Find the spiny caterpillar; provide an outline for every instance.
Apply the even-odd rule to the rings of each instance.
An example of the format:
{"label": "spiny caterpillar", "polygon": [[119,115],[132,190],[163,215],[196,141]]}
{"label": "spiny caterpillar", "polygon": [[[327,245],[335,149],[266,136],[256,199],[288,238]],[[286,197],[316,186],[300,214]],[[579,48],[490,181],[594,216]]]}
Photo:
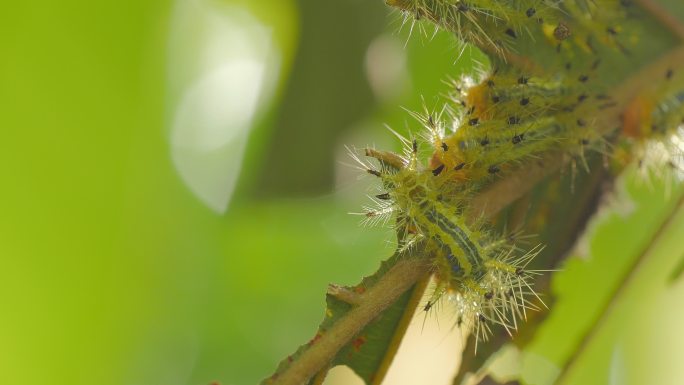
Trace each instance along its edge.
{"label": "spiny caterpillar", "polygon": [[[334,314],[330,310],[316,337],[286,360],[266,383],[300,384],[328,364],[348,364],[355,370],[367,364],[350,363],[347,356],[338,361],[340,341],[365,341],[366,335],[358,337],[359,325],[373,332],[379,324],[370,325],[393,300],[403,313],[400,325],[413,309],[403,308],[416,303],[411,298],[402,303],[394,298],[412,287],[420,291],[427,261],[439,285],[422,309],[429,312],[440,298],[452,299],[457,309],[456,325],[475,335],[475,345],[493,334],[493,326],[500,325],[511,335],[528,311],[544,304],[531,286],[542,270],[532,270],[531,262],[542,250],[541,245],[526,251],[515,245],[519,235],[498,236],[486,220],[500,209],[486,211],[480,218],[473,218],[482,207],[482,198],[498,198],[504,189],[515,195],[500,200],[509,204],[540,180],[524,181],[528,169],[544,169],[546,160],[552,160],[555,171],[569,160],[573,170],[578,162],[589,169],[584,153],[590,149],[611,158],[621,168],[633,159],[641,162],[644,149],[655,142],[670,153],[657,167],[665,163],[682,168],[684,160],[684,26],[653,0],[385,0],[387,4],[400,10],[412,29],[419,19],[455,34],[460,41],[475,45],[489,56],[490,68],[477,78],[464,77],[454,82],[443,109],[412,114],[425,128],[425,134],[415,139],[400,138],[404,143],[404,154],[367,148],[368,161],[351,152],[363,171],[380,179],[383,190],[372,198],[377,207],[365,208],[364,221],[372,224],[395,219],[399,250],[373,275],[354,288],[351,296],[339,296],[338,290],[329,293],[330,303],[344,302],[345,311]],[[401,331],[397,328],[379,370],[373,369],[366,379],[368,383],[380,378],[392,355],[390,351]],[[360,359],[366,360],[370,355],[351,342]],[[429,148],[429,156],[420,155],[421,149]],[[362,288],[360,300],[355,289]],[[517,192],[515,183],[524,185]],[[494,184],[503,175],[506,179]]]}
{"label": "spiny caterpillar", "polygon": [[398,220],[397,227],[405,231],[401,246],[405,249],[414,247],[435,256],[433,261],[439,284],[429,303],[433,303],[445,294],[456,300],[458,324],[476,332],[477,339],[486,340],[491,332],[491,324],[500,324],[510,332],[517,327],[517,318],[525,317],[527,309],[538,309],[529,296],[538,297],[531,287],[532,276],[540,273],[526,269],[528,263],[542,249],[536,248],[527,253],[520,253],[519,249],[505,240],[495,239],[480,226],[466,223],[462,210],[469,194],[464,184],[450,177],[443,165],[433,169],[422,162],[418,155],[419,141],[401,138],[407,146],[405,156],[368,149],[365,154],[378,160],[381,167],[376,167],[352,154],[363,170],[380,178],[388,192],[375,196],[380,208],[366,210],[366,221],[374,222],[396,213]]}
{"label": "spiny caterpillar", "polygon": [[[416,247],[433,256],[433,266],[439,284],[426,309],[445,293],[455,300],[458,313],[457,324],[475,332],[476,339],[486,340],[493,324],[502,325],[510,334],[527,310],[538,308],[535,298],[543,304],[531,286],[533,276],[540,272],[527,270],[527,265],[542,248],[536,247],[527,252],[491,234],[485,224],[468,224],[464,214],[472,196],[492,182],[499,175],[524,166],[530,160],[550,151],[560,151],[587,167],[584,157],[585,150],[607,151],[610,147],[607,135],[615,132],[614,128],[597,127],[596,122],[603,111],[618,105],[607,92],[623,75],[618,63],[630,57],[632,49],[644,51],[644,42],[640,38],[633,3],[623,0],[387,0],[388,4],[403,11],[407,19],[428,20],[490,54],[491,70],[476,81],[469,77],[453,82],[449,100],[440,113],[413,113],[427,131],[425,138],[432,148],[432,156],[425,162],[418,157],[419,141],[401,138],[405,145],[404,155],[367,148],[366,155],[379,161],[380,168],[353,155],[363,170],[380,178],[385,191],[374,198],[379,208],[368,208],[365,213],[367,223],[380,221],[395,213],[400,234],[400,248]],[[674,87],[664,102],[648,108],[637,130],[644,130],[643,124],[649,124],[648,130],[669,132],[683,121],[681,107],[684,97],[681,88]]]}
{"label": "spiny caterpillar", "polygon": [[[559,149],[582,160],[586,149],[604,149],[604,136],[595,129],[595,119],[602,111],[616,105],[606,91],[615,82],[600,68],[615,65],[615,58],[625,58],[635,40],[635,32],[625,32],[623,26],[628,17],[631,6],[629,2],[613,0],[583,0],[556,2],[541,0],[469,0],[389,0],[389,4],[404,10],[409,17],[425,18],[456,34],[462,40],[475,44],[490,55],[492,70],[476,83],[469,79],[454,83],[452,102],[446,109],[452,117],[450,124],[435,125],[430,122],[429,116],[418,116],[429,131],[435,149],[432,166],[444,165],[448,169],[459,168],[454,177],[474,183],[485,183],[501,171],[519,166],[525,159],[542,152]],[[450,127],[451,132],[445,132],[444,126]]]}

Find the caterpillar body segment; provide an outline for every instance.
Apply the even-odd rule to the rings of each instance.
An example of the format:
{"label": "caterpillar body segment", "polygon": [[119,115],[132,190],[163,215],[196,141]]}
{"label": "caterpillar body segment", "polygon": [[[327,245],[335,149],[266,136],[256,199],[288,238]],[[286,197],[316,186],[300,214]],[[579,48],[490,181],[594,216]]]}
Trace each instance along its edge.
{"label": "caterpillar body segment", "polygon": [[436,202],[422,202],[417,211],[416,220],[424,234],[437,243],[446,247],[448,256],[452,257],[451,272],[463,270],[462,275],[467,276],[479,275],[482,269],[483,253],[478,238],[475,233],[466,226],[462,218],[459,218],[448,212],[443,206]]}
{"label": "caterpillar body segment", "polygon": [[596,47],[591,44],[599,44],[628,53],[629,39],[634,37],[622,34],[625,30],[624,21],[628,19],[631,6],[628,2],[617,0],[571,0],[563,2],[563,7],[569,15],[576,33],[575,44],[587,51],[595,53]]}
{"label": "caterpillar body segment", "polygon": [[[454,119],[452,123],[436,121],[433,117],[421,116],[417,119],[431,132],[430,140],[434,147],[434,153],[431,163],[432,168],[442,165],[447,169],[460,171],[452,176],[458,180],[467,181],[476,188],[485,185],[502,171],[519,166],[529,158],[548,151],[562,149],[582,157],[586,148],[601,148],[603,141],[594,126],[594,119],[603,107],[612,103],[601,87],[592,90],[580,81],[567,83],[559,74],[555,80],[548,80],[527,74],[516,69],[495,69],[476,85],[467,86],[475,82],[468,79],[456,84],[450,98],[447,117]],[[429,129],[435,127],[454,127],[451,133]]]}
{"label": "caterpillar body segment", "polygon": [[[531,287],[531,273],[523,269],[519,263],[507,258],[517,249],[511,246],[486,252],[484,247],[478,243],[476,247],[480,257],[469,271],[464,269],[460,257],[454,255],[452,249],[460,255],[474,256],[468,249],[460,251],[451,247],[442,245],[443,251],[435,260],[437,278],[441,284],[433,295],[433,301],[446,294],[450,299],[455,299],[458,319],[466,322],[466,326],[475,331],[477,338],[486,341],[492,330],[491,325],[497,324],[502,326],[510,333],[517,328],[518,320],[525,318],[527,310],[538,309],[529,296],[536,296]],[[435,243],[440,243],[445,235],[454,237],[457,243],[461,236],[457,231],[448,230],[441,233]],[[487,237],[481,237],[480,242],[488,242]],[[452,223],[452,229],[459,228]]]}
{"label": "caterpillar body segment", "polygon": [[602,47],[628,53],[635,38],[634,34],[624,34],[623,32],[631,29],[623,22],[631,16],[630,11],[632,7],[628,2],[617,0],[563,0],[385,0],[388,4],[403,11],[407,20],[428,20],[441,28],[452,32],[462,41],[476,45],[482,50],[493,54],[504,61],[513,60],[515,55],[528,57],[536,61],[554,59],[560,64],[562,60],[574,60],[581,56],[588,56],[600,53]]}
{"label": "caterpillar body segment", "polygon": [[476,45],[484,51],[503,55],[508,52],[516,52],[518,48],[518,42],[529,40],[534,41],[543,37],[540,26],[546,23],[554,23],[560,13],[553,1],[537,0],[504,1],[492,0],[388,0],[387,3],[404,11],[407,18],[427,19],[444,29],[455,33],[459,40]]}

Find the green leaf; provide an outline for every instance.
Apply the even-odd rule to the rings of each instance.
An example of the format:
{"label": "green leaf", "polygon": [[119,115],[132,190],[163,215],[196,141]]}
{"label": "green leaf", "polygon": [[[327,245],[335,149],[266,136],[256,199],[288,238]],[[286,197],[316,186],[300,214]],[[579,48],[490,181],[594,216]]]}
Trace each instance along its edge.
{"label": "green leaf", "polygon": [[[353,287],[330,286],[327,295],[327,306],[325,316],[316,334],[310,341],[280,363],[274,375],[264,380],[262,384],[289,382],[304,376],[312,383],[320,383],[330,367],[341,364],[349,366],[368,383],[380,383],[394,355],[427,283],[427,256],[416,257],[409,252],[396,252],[392,257],[383,262],[376,273],[363,279],[361,283]],[[332,357],[328,366],[312,379],[303,374],[316,365],[309,362],[320,353],[312,351],[324,343],[329,347],[337,344],[343,342]],[[369,322],[359,321],[364,326],[355,330],[361,330],[347,340],[343,335],[348,328],[341,325],[350,320],[355,324],[361,307],[371,311]],[[399,276],[403,282],[413,282],[404,288],[395,288],[396,298],[390,303],[382,303],[388,289],[393,286],[393,276]],[[375,292],[372,297],[381,297],[381,303],[372,304],[371,291]],[[415,283],[422,275],[426,278]],[[374,308],[383,309],[373,313]],[[281,379],[290,374],[287,380]],[[412,279],[404,278],[412,275]]]}
{"label": "green leaf", "polygon": [[[629,350],[625,347],[640,321],[629,321],[649,312],[650,305],[661,293],[684,251],[684,247],[678,239],[684,232],[684,210],[682,206],[683,189],[679,185],[669,200],[664,199],[663,190],[638,185],[634,178],[628,178],[620,195],[593,223],[585,241],[588,248],[586,255],[576,255],[568,261],[562,272],[555,275],[553,285],[557,300],[549,317],[540,329],[532,342],[523,352],[521,380],[531,384],[560,383],[605,384],[617,376],[616,372],[625,368],[622,356],[626,354],[641,356],[639,349]],[[551,367],[546,376],[540,376],[540,366]]]}
{"label": "green leaf", "polygon": [[[395,303],[383,312],[372,322],[366,326],[352,342],[346,345],[336,356],[331,366],[342,365],[348,366],[368,384],[379,384],[384,377],[415,310],[417,303],[425,288],[427,280],[423,280],[415,285],[400,297]],[[351,305],[328,293],[326,297],[327,302],[326,317],[321,325],[321,330],[324,330],[346,314]],[[356,290],[372,286],[378,278],[386,272],[399,256],[395,254],[392,258],[382,264],[378,272],[371,276],[364,279],[360,285],[348,290]]]}

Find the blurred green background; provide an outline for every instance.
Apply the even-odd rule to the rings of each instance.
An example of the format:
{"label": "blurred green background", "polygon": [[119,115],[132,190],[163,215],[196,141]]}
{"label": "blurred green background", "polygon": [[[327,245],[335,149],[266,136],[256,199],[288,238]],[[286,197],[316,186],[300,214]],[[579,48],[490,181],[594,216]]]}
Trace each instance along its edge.
{"label": "blurred green background", "polygon": [[398,147],[383,126],[385,122],[401,132],[417,127],[400,107],[421,109],[421,94],[429,107],[436,106],[446,76],[456,77],[471,65],[468,52],[458,61],[455,41],[444,34],[409,39],[398,14],[390,14],[381,1],[198,0],[93,2],[69,0],[9,2],[0,14],[0,259],[0,384],[205,384],[215,380],[225,384],[252,384],[270,374],[279,360],[311,337],[323,313],[325,287],[329,281],[348,285],[374,270],[390,252],[388,229],[363,229],[349,212],[359,211],[370,183],[350,166],[343,145]]}

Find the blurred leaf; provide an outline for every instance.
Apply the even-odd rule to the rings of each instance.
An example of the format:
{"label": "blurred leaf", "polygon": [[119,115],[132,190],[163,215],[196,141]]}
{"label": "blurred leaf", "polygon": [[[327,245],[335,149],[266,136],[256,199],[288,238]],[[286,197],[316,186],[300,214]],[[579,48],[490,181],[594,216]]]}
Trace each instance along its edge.
{"label": "blurred leaf", "polygon": [[682,275],[684,272],[684,255],[682,255],[682,257],[676,267],[673,269],[669,278],[669,281],[671,284],[676,282],[677,280],[681,279]]}
{"label": "blurred leaf", "polygon": [[[684,211],[681,207],[682,187],[678,187],[672,199],[664,200],[662,189],[649,190],[646,186],[637,186],[634,177],[622,179],[626,190],[592,222],[591,230],[585,238],[588,253],[569,259],[563,270],[554,276],[553,285],[557,299],[547,320],[540,328],[531,344],[523,350],[522,379],[529,384],[554,383],[556,374],[566,383],[599,384],[608,383],[608,369],[614,341],[601,347],[603,354],[598,356],[593,352],[599,335],[604,333],[609,324],[618,327],[615,317],[624,321],[624,315],[618,315],[617,308],[628,306],[632,315],[637,316],[650,301],[643,296],[646,286],[663,286],[683,249],[681,242],[672,242],[684,233]],[[557,373],[550,372],[544,381],[539,375],[539,360],[556,365]],[[632,296],[640,292],[642,298],[636,302]],[[656,265],[664,269],[656,273],[652,270]],[[575,376],[581,376],[582,381],[577,381]],[[628,201],[627,193],[633,201]]]}
{"label": "blurred leaf", "polygon": [[[290,48],[295,33],[292,7],[289,1],[280,2],[281,20],[278,24],[257,4],[237,4],[233,1],[219,3],[203,0],[177,0],[170,20],[168,74],[169,100],[171,115],[169,142],[174,167],[189,189],[209,208],[220,214],[225,212],[242,171],[248,137],[267,114],[290,66],[291,52],[283,49]],[[264,19],[275,23],[266,24]]]}

